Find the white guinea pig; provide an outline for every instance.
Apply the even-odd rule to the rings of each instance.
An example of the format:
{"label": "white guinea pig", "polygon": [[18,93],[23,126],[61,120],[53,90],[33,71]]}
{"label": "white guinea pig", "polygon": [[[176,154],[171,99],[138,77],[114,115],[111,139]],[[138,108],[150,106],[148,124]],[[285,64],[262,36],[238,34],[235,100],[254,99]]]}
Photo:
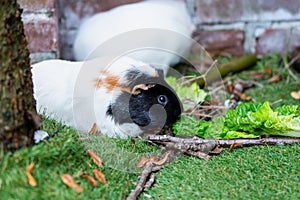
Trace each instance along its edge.
{"label": "white guinea pig", "polygon": [[159,64],[165,66],[169,66],[175,64],[180,60],[180,56],[186,56],[189,51],[191,43],[190,37],[194,28],[184,2],[180,0],[149,0],[136,3],[120,6],[105,12],[98,13],[85,20],[79,28],[77,35],[75,39],[73,48],[75,59],[79,61],[90,59],[97,57],[106,56],[110,54],[119,54],[111,56],[118,56],[122,54],[150,64]]}
{"label": "white guinea pig", "polygon": [[62,122],[67,125],[74,127],[80,131],[87,132],[92,128],[95,122],[98,131],[111,137],[119,137],[123,138],[140,135],[149,128],[154,129],[170,125],[176,121],[181,113],[181,103],[175,93],[165,81],[162,71],[142,62],[126,57],[122,57],[114,60],[103,58],[99,58],[83,62],[73,62],[61,60],[48,60],[32,65],[32,77],[34,88],[34,95],[38,112]]}

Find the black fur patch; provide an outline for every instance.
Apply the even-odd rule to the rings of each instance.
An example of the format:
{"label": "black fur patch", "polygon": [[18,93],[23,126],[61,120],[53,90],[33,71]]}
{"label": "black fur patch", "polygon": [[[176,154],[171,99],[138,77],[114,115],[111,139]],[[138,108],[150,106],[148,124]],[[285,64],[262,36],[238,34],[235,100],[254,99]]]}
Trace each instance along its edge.
{"label": "black fur patch", "polygon": [[163,71],[161,70],[157,70],[156,68],[156,72],[157,72],[159,76],[157,77],[152,77],[143,73],[137,69],[130,69],[132,70],[128,70],[126,74],[126,79],[129,80],[129,84],[126,86],[133,90],[134,86],[141,84],[153,83],[156,84],[161,84],[165,85],[166,84],[164,81]]}
{"label": "black fur patch", "polygon": [[112,105],[110,104],[107,109],[106,114],[107,116],[111,116],[112,118],[113,114],[112,109]]}
{"label": "black fur patch", "polygon": [[[113,119],[117,124],[128,123],[134,123],[142,127],[147,126],[155,127],[158,126],[160,127],[172,124],[177,120],[181,113],[182,108],[179,100],[173,90],[168,87],[163,86],[165,85],[156,84],[156,85],[148,90],[142,92],[137,95],[132,95],[125,92],[120,95],[116,100],[112,107],[111,111]],[[166,95],[168,99],[168,103],[164,106],[159,105],[158,98],[161,95]],[[154,105],[158,105],[162,110],[160,111],[159,109],[151,113],[150,112],[150,108]],[[165,120],[163,116],[161,115],[165,115]]]}

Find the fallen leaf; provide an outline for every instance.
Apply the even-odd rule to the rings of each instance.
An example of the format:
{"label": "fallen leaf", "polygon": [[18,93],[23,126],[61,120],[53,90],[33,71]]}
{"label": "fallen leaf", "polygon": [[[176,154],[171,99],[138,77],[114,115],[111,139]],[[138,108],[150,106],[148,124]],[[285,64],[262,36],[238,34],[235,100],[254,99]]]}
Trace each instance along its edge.
{"label": "fallen leaf", "polygon": [[230,151],[239,146],[243,145],[244,144],[240,142],[236,142],[234,143],[230,146],[229,151]]}
{"label": "fallen leaf", "polygon": [[229,85],[228,87],[228,91],[231,95],[232,94],[234,90],[234,86],[233,85]]}
{"label": "fallen leaf", "polygon": [[150,155],[149,160],[151,162],[155,163],[159,161],[157,157],[152,155]]}
{"label": "fallen leaf", "polygon": [[272,68],[267,68],[262,71],[265,71],[267,73],[269,77],[271,77],[273,73],[273,72]]}
{"label": "fallen leaf", "polygon": [[281,79],[282,78],[281,75],[276,75],[272,77],[271,77],[268,81],[269,84],[279,82]]}
{"label": "fallen leaf", "polygon": [[264,71],[262,72],[255,72],[247,73],[247,76],[257,80],[258,79],[262,79],[266,76],[266,72]]}
{"label": "fallen leaf", "polygon": [[87,153],[92,159],[95,164],[100,167],[103,167],[102,161],[99,156],[96,155],[93,151],[94,150],[87,150]]}
{"label": "fallen leaf", "polygon": [[99,181],[104,184],[108,184],[107,183],[105,176],[100,170],[96,169],[93,170],[93,171],[95,178]]}
{"label": "fallen leaf", "polygon": [[149,158],[141,157],[138,162],[137,165],[138,169],[139,168],[143,167],[146,163],[150,161],[150,159]]}
{"label": "fallen leaf", "polygon": [[83,173],[81,176],[81,177],[85,179],[94,187],[98,186],[97,185],[97,183],[94,178],[88,175]]}
{"label": "fallen leaf", "polygon": [[37,186],[37,183],[31,173],[32,169],[33,171],[34,166],[34,162],[33,162],[27,167],[26,171],[26,175],[28,180],[29,185],[33,186],[33,187]]}
{"label": "fallen leaf", "polygon": [[93,123],[93,125],[91,129],[88,134],[91,135],[92,135],[96,132],[97,128],[97,127],[96,123]]}
{"label": "fallen leaf", "polygon": [[135,145],[136,143],[134,138],[131,138],[131,142]]}
{"label": "fallen leaf", "polygon": [[236,93],[239,97],[241,100],[245,101],[249,101],[253,98],[250,96],[248,96],[244,93],[236,92]]}
{"label": "fallen leaf", "polygon": [[300,90],[298,91],[292,91],[290,94],[294,99],[299,100],[300,100]]}
{"label": "fallen leaf", "polygon": [[78,193],[82,192],[83,190],[81,186],[77,184],[70,174],[62,174],[61,177],[62,182],[69,187],[73,188]]}
{"label": "fallen leaf", "polygon": [[154,156],[150,156],[150,161],[155,164],[158,165],[163,165],[167,160],[171,152],[169,151],[166,153],[165,153],[164,157],[160,160],[159,160],[155,157]]}

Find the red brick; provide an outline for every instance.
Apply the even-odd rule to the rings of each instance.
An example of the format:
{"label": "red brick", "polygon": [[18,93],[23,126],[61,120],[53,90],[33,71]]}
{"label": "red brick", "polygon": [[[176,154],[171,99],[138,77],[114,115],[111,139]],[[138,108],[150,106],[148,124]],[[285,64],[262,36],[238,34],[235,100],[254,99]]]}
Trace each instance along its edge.
{"label": "red brick", "polygon": [[27,23],[24,24],[25,34],[27,38],[28,42],[28,48],[31,53],[46,51],[57,51],[58,33],[57,23],[55,19],[49,19],[51,20],[43,21],[45,20]]}
{"label": "red brick", "polygon": [[298,29],[294,29],[293,28],[292,33],[290,29],[267,29],[262,35],[257,38],[256,49],[256,55],[261,56],[268,53],[279,53],[283,56],[286,52],[287,45],[289,45],[288,48],[289,53],[298,47],[300,47],[300,30]]}
{"label": "red brick", "polygon": [[243,12],[243,6],[242,1],[238,0],[215,0],[211,1],[203,0],[197,0],[196,3],[196,12],[200,23],[210,23],[215,22],[213,23],[222,22],[235,21],[242,16]]}
{"label": "red brick", "polygon": [[225,30],[209,31],[199,30],[201,31],[196,31],[193,36],[193,38],[209,52],[212,56],[219,55],[225,55],[240,56],[244,54],[243,46],[244,38],[244,32],[240,30]]}
{"label": "red brick", "polygon": [[17,0],[20,5],[20,7],[24,9],[24,12],[53,12],[55,9],[55,0]]}
{"label": "red brick", "polygon": [[[228,22],[246,21],[255,21],[259,20],[263,21],[270,20],[268,21],[287,20],[295,20],[295,17],[298,13],[297,19],[299,19],[300,1],[298,0],[260,0],[251,0],[246,1],[236,0],[196,0],[196,13],[198,17],[198,23],[218,23],[223,22],[230,23]],[[280,9],[281,13],[277,13]],[[287,14],[282,14],[284,12]]]}
{"label": "red brick", "polygon": [[298,0],[283,0],[285,1],[279,0],[267,0],[269,1],[261,0],[252,0],[251,3],[252,6],[255,6],[255,9],[259,9],[261,13],[261,11],[275,11],[279,9],[283,9],[288,11],[291,13],[296,14],[299,12],[300,6],[300,1]]}

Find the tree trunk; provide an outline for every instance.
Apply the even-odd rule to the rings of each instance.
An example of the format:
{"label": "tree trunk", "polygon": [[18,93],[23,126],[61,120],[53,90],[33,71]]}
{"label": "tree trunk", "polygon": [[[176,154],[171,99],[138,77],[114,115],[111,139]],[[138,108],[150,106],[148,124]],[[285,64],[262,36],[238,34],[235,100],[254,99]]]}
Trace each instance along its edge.
{"label": "tree trunk", "polygon": [[2,0],[0,8],[0,84],[0,95],[1,99],[0,104],[0,146],[6,151],[18,149],[24,146],[28,146],[32,144],[34,131],[38,129],[41,123],[41,120],[35,112],[35,102],[33,98],[33,87],[31,79],[29,52],[27,48],[27,41],[24,34],[23,24],[21,20],[21,13],[16,0]]}

